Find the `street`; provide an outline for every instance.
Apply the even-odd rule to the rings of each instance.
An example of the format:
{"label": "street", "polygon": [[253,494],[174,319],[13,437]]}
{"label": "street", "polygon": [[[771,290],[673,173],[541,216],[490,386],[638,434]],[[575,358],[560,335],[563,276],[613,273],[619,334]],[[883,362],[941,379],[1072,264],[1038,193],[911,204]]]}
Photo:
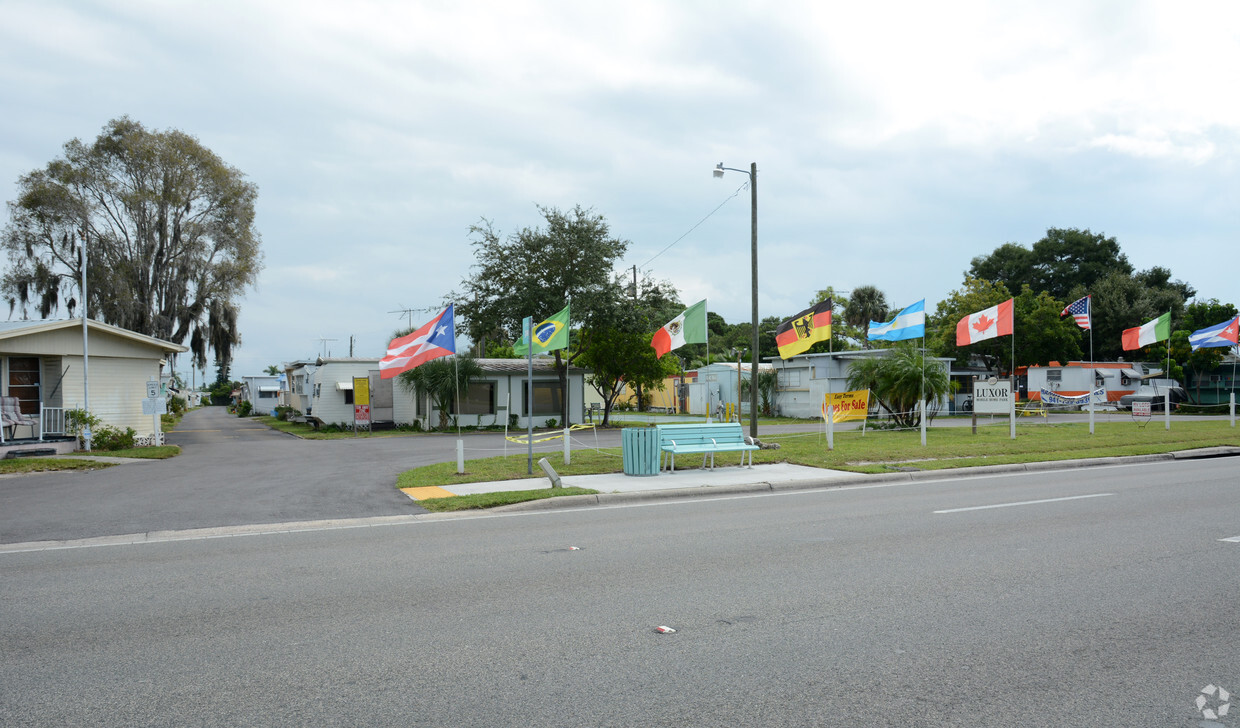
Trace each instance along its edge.
{"label": "street", "polygon": [[454,516],[391,526],[0,554],[0,725],[60,725],[799,726],[1016,726],[1047,725],[1198,726],[1204,718],[1194,702],[1208,685],[1240,690],[1240,626],[1235,599],[1240,560],[1240,535],[1234,460],[1226,458],[790,492],[523,514]]}

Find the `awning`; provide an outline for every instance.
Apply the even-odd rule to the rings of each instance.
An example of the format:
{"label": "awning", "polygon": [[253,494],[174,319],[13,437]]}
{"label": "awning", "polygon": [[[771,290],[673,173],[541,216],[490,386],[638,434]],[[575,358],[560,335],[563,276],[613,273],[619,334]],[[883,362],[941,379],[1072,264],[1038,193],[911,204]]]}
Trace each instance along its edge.
{"label": "awning", "polygon": [[279,392],[279,386],[261,386],[258,388],[260,392]]}
{"label": "awning", "polygon": [[1141,372],[1131,368],[1125,368],[1121,370],[1122,375],[1130,379],[1139,380],[1144,376]]}
{"label": "awning", "polygon": [[339,391],[353,391],[353,382],[351,381],[339,382],[336,383],[336,389]]}

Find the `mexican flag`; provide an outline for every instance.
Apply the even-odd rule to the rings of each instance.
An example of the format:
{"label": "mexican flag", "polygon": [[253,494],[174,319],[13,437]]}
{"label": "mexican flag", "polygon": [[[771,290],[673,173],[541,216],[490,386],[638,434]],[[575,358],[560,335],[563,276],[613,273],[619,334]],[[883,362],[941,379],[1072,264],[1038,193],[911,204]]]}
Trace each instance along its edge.
{"label": "mexican flag", "polygon": [[657,358],[686,344],[707,343],[707,323],[706,300],[704,299],[686,310],[655,333],[650,344],[655,349]]}
{"label": "mexican flag", "polygon": [[1169,339],[1171,331],[1170,318],[1170,311],[1141,326],[1124,330],[1122,336],[1122,346],[1124,350],[1132,350],[1139,349],[1150,344]]}

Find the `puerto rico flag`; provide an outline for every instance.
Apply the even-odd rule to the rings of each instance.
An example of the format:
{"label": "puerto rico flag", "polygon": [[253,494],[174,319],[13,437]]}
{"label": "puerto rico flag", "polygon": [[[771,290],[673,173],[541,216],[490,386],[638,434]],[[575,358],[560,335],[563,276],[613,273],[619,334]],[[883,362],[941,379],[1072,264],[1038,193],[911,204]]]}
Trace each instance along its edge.
{"label": "puerto rico flag", "polygon": [[1240,337],[1240,317],[1235,317],[1230,320],[1213,326],[1194,331],[1189,337],[1189,341],[1194,351],[1200,348],[1219,348],[1236,346]]}
{"label": "puerto rico flag", "polygon": [[455,338],[453,314],[453,306],[451,303],[444,311],[422,327],[407,335],[392,340],[389,344],[386,356],[379,361],[381,379],[389,379],[431,360],[455,353]]}
{"label": "puerto rico flag", "polygon": [[1013,313],[1014,299],[1010,299],[1004,302],[977,313],[966,316],[959,321],[957,327],[957,346],[963,346],[1001,336],[1011,335],[1013,331]]}

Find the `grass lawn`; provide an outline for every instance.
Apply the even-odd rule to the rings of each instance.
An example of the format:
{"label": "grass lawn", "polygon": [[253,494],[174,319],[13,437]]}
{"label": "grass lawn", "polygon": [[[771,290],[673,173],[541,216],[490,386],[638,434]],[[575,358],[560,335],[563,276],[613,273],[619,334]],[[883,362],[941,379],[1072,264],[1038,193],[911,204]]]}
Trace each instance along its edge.
{"label": "grass lawn", "polygon": [[93,450],[89,453],[81,451],[67,454],[71,457],[86,457],[95,456],[149,459],[166,459],[179,455],[181,451],[180,447],[175,445],[164,445],[162,446],[133,448],[110,451],[98,450]]}
{"label": "grass lawn", "polygon": [[[835,450],[828,451],[823,433],[760,436],[764,443],[780,443],[780,449],[754,452],[754,463],[779,462],[864,473],[881,473],[912,468],[923,470],[1158,453],[1223,445],[1240,446],[1240,431],[1221,418],[1217,421],[1174,421],[1170,432],[1154,422],[1142,429],[1129,422],[1096,423],[1094,436],[1089,434],[1087,423],[1017,425],[1015,439],[1010,439],[1008,425],[980,427],[976,436],[966,427],[929,429],[926,448],[921,446],[919,431],[848,431],[835,434]],[[397,487],[449,486],[463,483],[545,477],[535,465],[534,475],[527,475],[526,453],[466,461],[466,474],[456,475],[455,461],[411,469],[399,475]],[[620,447],[597,450],[575,449],[570,466],[563,465],[558,453],[535,455],[548,458],[560,476],[618,472],[623,470]],[[716,454],[716,465],[739,465],[740,453]],[[677,469],[692,469],[693,458],[681,458]]]}
{"label": "grass lawn", "polygon": [[417,502],[431,512],[442,512],[472,509],[482,509],[554,497],[597,494],[597,490],[573,487],[555,489],[548,488],[518,491],[511,491],[428,499]]}
{"label": "grass lawn", "polygon": [[111,467],[114,463],[104,463],[89,458],[93,456],[151,459],[166,459],[179,455],[181,451],[180,446],[170,445],[136,448],[111,451],[96,450],[89,453],[83,452],[68,453],[62,456],[0,459],[0,474],[14,474],[49,471],[78,470],[90,470]]}
{"label": "grass lawn", "polygon": [[409,430],[390,429],[371,432],[365,429],[361,430],[355,435],[352,430],[344,431],[335,431],[317,430],[309,424],[284,421],[268,415],[251,418],[276,430],[297,436],[302,439],[317,440],[356,438],[412,436],[419,433]]}
{"label": "grass lawn", "polygon": [[79,458],[53,458],[31,457],[24,458],[0,459],[0,474],[18,474],[48,471],[79,470],[92,470],[110,467],[114,464]]}

